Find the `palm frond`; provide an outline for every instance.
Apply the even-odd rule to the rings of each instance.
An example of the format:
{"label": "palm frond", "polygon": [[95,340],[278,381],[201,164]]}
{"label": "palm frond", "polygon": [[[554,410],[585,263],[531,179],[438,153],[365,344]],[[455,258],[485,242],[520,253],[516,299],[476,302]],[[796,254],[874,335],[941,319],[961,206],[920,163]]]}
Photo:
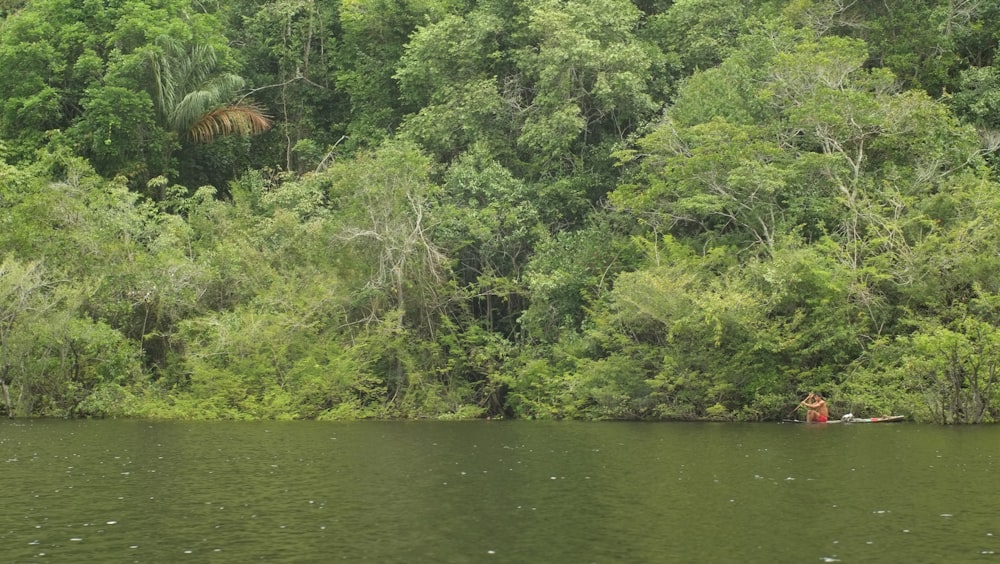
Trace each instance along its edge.
{"label": "palm frond", "polygon": [[214,140],[217,136],[238,135],[255,135],[268,131],[272,125],[271,118],[265,114],[261,107],[251,103],[240,103],[219,107],[206,113],[196,120],[188,130],[188,134],[195,143],[205,143]]}
{"label": "palm frond", "polygon": [[196,90],[188,92],[172,109],[167,118],[168,126],[175,131],[182,132],[188,130],[208,112],[220,106],[224,101],[232,99],[235,94],[244,84],[244,80],[239,76],[227,73],[214,78]]}
{"label": "palm frond", "polygon": [[146,56],[152,75],[153,96],[157,109],[167,126],[180,132],[186,130],[194,120],[211,108],[232,97],[243,85],[243,79],[235,74],[219,72],[218,57],[212,45],[190,45],[179,39],[161,34],[151,45]]}
{"label": "palm frond", "polygon": [[208,142],[221,135],[256,135],[271,128],[271,120],[261,107],[251,102],[229,103],[246,83],[242,77],[221,70],[216,52],[211,45],[189,44],[179,39],[164,35],[156,38],[148,52],[147,59],[153,80],[153,97],[164,126],[178,133],[186,132],[193,142]]}

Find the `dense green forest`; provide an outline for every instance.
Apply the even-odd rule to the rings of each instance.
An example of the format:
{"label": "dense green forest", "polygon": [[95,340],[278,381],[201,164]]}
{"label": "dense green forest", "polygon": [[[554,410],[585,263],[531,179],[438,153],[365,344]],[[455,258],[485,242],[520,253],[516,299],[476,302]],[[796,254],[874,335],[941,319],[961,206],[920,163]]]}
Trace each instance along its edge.
{"label": "dense green forest", "polygon": [[993,422],[1000,414],[1000,59],[1000,4],[983,0],[771,0],[0,0],[0,410],[11,416],[121,416],[171,418],[515,418],[780,420],[811,389],[828,395],[833,413],[897,414],[940,423]]}

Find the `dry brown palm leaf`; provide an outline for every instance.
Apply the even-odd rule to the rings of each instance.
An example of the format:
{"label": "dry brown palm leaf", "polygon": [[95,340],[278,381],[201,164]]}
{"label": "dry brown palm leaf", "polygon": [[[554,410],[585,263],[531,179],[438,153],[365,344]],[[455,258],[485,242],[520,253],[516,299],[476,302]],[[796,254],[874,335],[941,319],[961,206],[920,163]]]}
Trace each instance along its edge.
{"label": "dry brown palm leaf", "polygon": [[210,142],[218,136],[239,135],[255,135],[268,131],[272,125],[271,119],[260,106],[250,103],[238,103],[217,108],[201,116],[190,128],[188,132],[192,140],[197,143],[205,143]]}

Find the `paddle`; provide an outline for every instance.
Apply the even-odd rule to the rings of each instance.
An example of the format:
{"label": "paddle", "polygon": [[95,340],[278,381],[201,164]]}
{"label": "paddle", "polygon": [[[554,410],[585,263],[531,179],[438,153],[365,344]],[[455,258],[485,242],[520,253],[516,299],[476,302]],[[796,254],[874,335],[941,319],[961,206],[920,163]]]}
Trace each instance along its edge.
{"label": "paddle", "polygon": [[811,392],[807,397],[800,401],[797,405],[786,417],[791,417],[798,409],[802,407],[804,402],[810,398],[813,394]]}

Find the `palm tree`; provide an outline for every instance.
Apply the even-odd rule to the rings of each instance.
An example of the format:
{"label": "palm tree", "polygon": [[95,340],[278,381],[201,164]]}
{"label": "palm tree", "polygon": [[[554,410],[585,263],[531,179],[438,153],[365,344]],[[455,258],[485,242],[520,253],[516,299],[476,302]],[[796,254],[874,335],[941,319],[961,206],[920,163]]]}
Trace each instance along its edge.
{"label": "palm tree", "polygon": [[244,86],[244,80],[236,74],[220,72],[216,51],[209,45],[196,45],[189,47],[179,40],[168,36],[160,36],[156,40],[148,58],[153,76],[153,97],[159,117],[166,128],[195,142],[208,142],[218,136],[237,135],[253,135],[265,132],[271,127],[271,120],[261,107],[251,102],[233,101],[237,92]]}

